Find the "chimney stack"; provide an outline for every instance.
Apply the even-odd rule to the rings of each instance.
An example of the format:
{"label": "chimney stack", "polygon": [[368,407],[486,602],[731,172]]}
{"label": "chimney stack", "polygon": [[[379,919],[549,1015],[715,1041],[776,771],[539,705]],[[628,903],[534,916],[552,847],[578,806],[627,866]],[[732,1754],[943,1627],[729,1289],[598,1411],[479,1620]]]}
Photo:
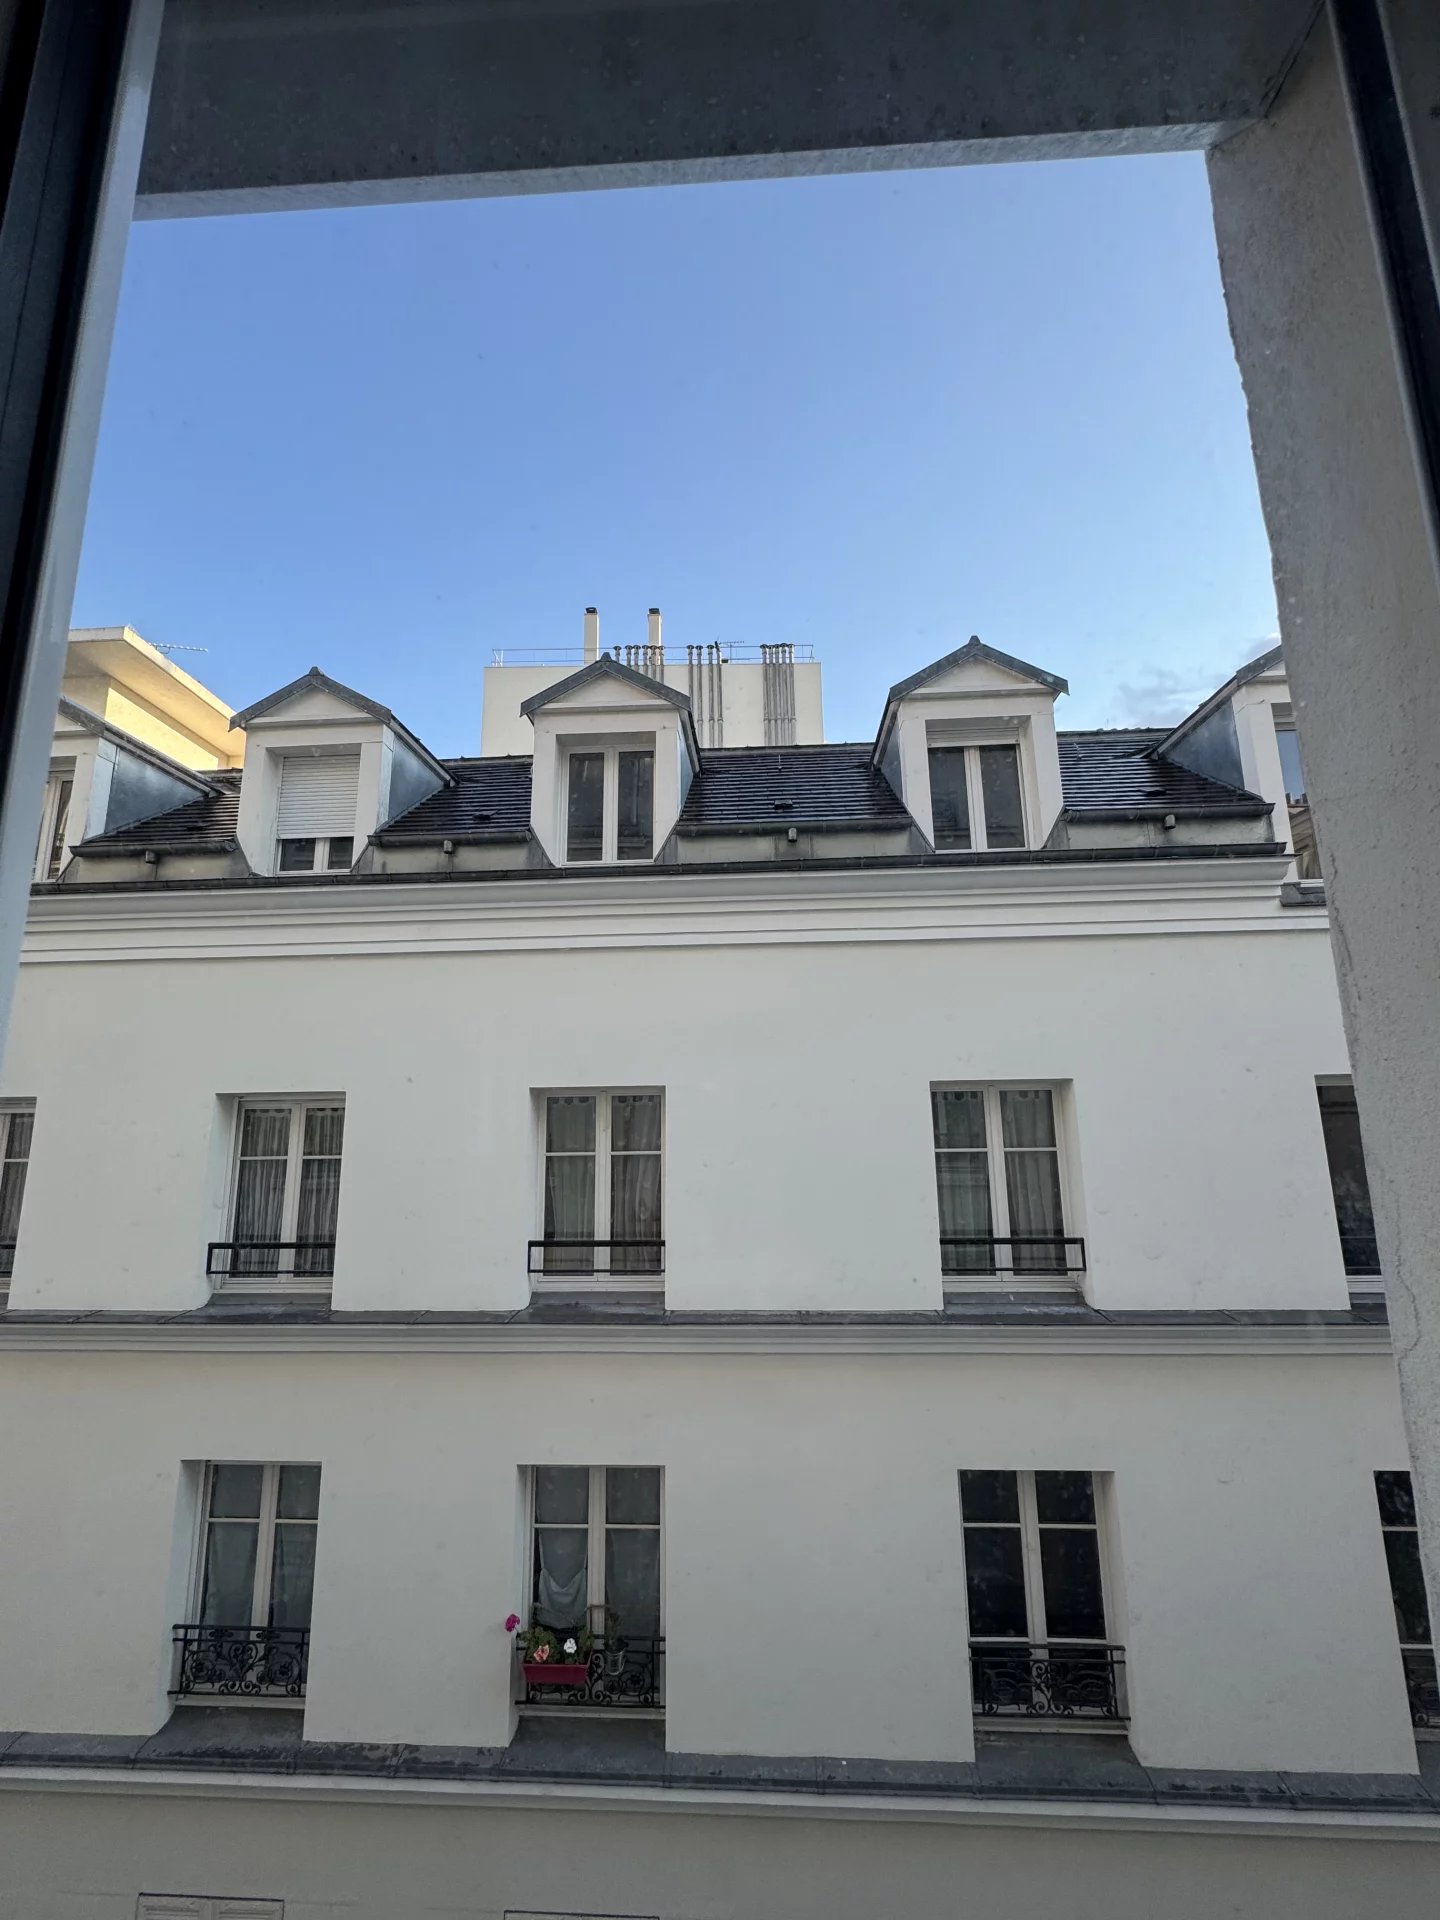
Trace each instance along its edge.
{"label": "chimney stack", "polygon": [[651,649],[658,652],[663,648],[662,635],[662,624],[660,608],[650,607],[648,614],[648,644]]}
{"label": "chimney stack", "polygon": [[594,607],[586,607],[584,617],[584,638],[583,649],[584,661],[587,665],[597,660],[599,656],[599,621],[598,610]]}

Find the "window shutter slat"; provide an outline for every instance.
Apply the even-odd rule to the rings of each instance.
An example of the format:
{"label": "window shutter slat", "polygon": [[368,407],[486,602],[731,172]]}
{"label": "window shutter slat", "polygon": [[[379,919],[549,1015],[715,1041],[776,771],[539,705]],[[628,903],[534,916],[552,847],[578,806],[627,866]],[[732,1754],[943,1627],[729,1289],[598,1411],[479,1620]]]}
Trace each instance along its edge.
{"label": "window shutter slat", "polygon": [[356,751],[310,756],[289,755],[282,760],[277,815],[277,837],[284,839],[354,834],[360,753]]}

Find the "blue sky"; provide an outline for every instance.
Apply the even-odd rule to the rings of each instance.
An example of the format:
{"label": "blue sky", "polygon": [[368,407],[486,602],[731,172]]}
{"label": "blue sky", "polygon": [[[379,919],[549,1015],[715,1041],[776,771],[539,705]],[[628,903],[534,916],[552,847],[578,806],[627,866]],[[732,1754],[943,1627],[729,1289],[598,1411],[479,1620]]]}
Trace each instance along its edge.
{"label": "blue sky", "polygon": [[668,642],[811,643],[823,661],[829,736],[872,734],[886,686],[973,634],[1070,678],[1062,726],[1168,718],[1269,642],[1277,621],[1239,381],[1228,340],[1201,159],[1180,155],[148,223],[133,229],[75,612],[77,625],[128,622],[153,641],[207,649],[174,658],[239,706],[315,664],[391,705],[439,753],[476,750],[482,668],[494,647],[578,646],[583,606],[599,605],[605,645],[643,638],[646,607],[663,608]]}

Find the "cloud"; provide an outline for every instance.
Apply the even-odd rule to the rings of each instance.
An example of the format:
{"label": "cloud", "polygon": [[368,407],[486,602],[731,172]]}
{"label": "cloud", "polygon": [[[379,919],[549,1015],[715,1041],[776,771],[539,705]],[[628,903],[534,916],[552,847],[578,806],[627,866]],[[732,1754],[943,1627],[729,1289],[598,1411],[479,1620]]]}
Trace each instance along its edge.
{"label": "cloud", "polygon": [[1194,676],[1163,668],[1155,668],[1130,681],[1121,681],[1113,691],[1108,725],[1154,727],[1172,725],[1186,715],[1226,678],[1225,674]]}

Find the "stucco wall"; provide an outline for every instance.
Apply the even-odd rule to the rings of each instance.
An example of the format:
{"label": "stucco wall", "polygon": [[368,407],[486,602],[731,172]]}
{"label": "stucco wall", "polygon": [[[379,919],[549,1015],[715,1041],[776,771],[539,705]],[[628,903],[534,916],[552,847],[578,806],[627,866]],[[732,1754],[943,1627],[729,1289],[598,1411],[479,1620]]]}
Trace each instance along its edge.
{"label": "stucco wall", "polygon": [[[1070,1230],[1087,1238],[1089,1297],[1110,1307],[1341,1307],[1347,1301],[1313,1082],[1347,1067],[1322,916],[1282,913],[1249,931],[1065,937],[998,937],[913,937],[932,907],[889,912],[891,939],[808,944],[638,945],[615,951],[511,951],[494,885],[475,895],[482,951],[294,958],[293,906],[230,901],[276,957],[22,965],[3,1090],[39,1103],[11,1300],[17,1305],[159,1308],[201,1301],[206,1240],[222,1237],[224,1095],[343,1091],[348,1105],[333,1297],[347,1307],[515,1308],[527,1300],[526,1242],[540,1230],[532,1090],[565,1086],[665,1088],[667,1298],[677,1308],[934,1309],[942,1294],[929,1096],[931,1081],[987,1079],[1068,1083]],[[563,938],[575,923],[559,884],[518,883],[511,892]],[[133,899],[68,904],[104,925],[138,909]],[[323,937],[338,896],[318,890],[307,937]],[[94,1065],[100,1057],[123,1099],[95,1099]],[[635,895],[656,911],[680,875]],[[423,890],[424,911],[449,909],[432,888]]]}
{"label": "stucco wall", "polygon": [[349,1807],[124,1796],[56,1798],[0,1794],[0,1916],[13,1920],[133,1920],[137,1891],[197,1891],[286,1898],[286,1920],[502,1920],[507,1913],[638,1915],[671,1920],[939,1920],[976,1912],[995,1920],[1156,1920],[1350,1920],[1364,1912],[1421,1912],[1433,1893],[1434,1848],[1383,1841],[1123,1833],[1028,1827],[961,1828],[917,1821],[698,1816],[664,1812]]}
{"label": "stucco wall", "polygon": [[[1115,1636],[1126,1646],[1133,1747],[1144,1763],[1172,1767],[1409,1772],[1415,1763],[1371,1475],[1404,1459],[1389,1359],[1381,1355],[836,1354],[782,1353],[212,1354],[7,1355],[0,1362],[0,1457],[27,1463],[0,1488],[0,1536],[26,1544],[0,1561],[0,1727],[124,1733],[152,1732],[164,1719],[182,1462],[215,1459],[315,1460],[323,1469],[306,1734],[317,1739],[504,1745],[511,1735],[509,1641],[502,1622],[526,1600],[517,1526],[520,1468],[539,1462],[663,1466],[667,1743],[673,1750],[962,1760],[972,1753],[957,1473],[961,1467],[1075,1467],[1112,1475]],[[956,1654],[917,1660],[917,1637]]]}

